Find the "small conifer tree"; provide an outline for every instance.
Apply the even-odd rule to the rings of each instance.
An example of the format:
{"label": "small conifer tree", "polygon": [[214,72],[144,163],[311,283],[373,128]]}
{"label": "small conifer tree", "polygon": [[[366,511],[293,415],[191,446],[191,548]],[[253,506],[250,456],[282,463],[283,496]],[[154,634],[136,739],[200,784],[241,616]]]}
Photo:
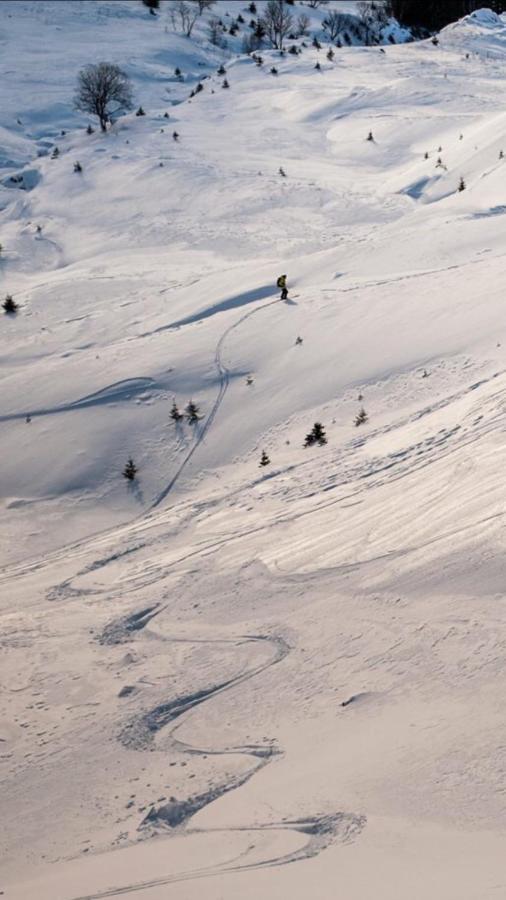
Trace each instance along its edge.
{"label": "small conifer tree", "polygon": [[179,421],[183,418],[183,415],[178,408],[176,402],[176,400],[174,399],[170,414],[171,419],[177,423]]}
{"label": "small conifer tree", "polygon": [[123,476],[129,481],[133,481],[136,477],[138,470],[132,458],[130,457],[127,462],[123,470]]}
{"label": "small conifer tree", "polygon": [[317,61],[314,68],[317,70],[321,70],[321,66],[319,61]]}
{"label": "small conifer tree", "polygon": [[90,123],[86,128],[86,132],[89,136],[90,135],[94,133],[94,130]]}
{"label": "small conifer tree", "polygon": [[427,160],[429,159],[429,153],[426,151],[424,155],[424,159]]}
{"label": "small conifer tree", "polygon": [[198,406],[192,399],[187,405],[185,409],[186,415],[189,423],[194,424],[198,422],[201,418],[200,411]]}
{"label": "small conifer tree", "polygon": [[18,309],[18,305],[10,294],[7,294],[2,304],[2,309],[3,307],[5,313],[10,314],[15,314]]}
{"label": "small conifer tree", "polygon": [[500,160],[504,159],[504,151],[502,150],[500,150],[499,154],[499,158]]}
{"label": "small conifer tree", "polygon": [[370,142],[374,141],[374,139],[372,131],[368,132],[367,141],[371,141]]}
{"label": "small conifer tree", "polygon": [[265,450],[263,450],[261,456],[259,464],[260,467],[264,467],[270,464],[270,459],[268,455]]}
{"label": "small conifer tree", "polygon": [[331,61],[333,60],[335,55],[333,50],[332,49],[330,47],[327,53],[327,58],[330,62]]}
{"label": "small conifer tree", "polygon": [[362,407],[359,412],[355,418],[355,422],[354,423],[356,427],[360,426],[368,421],[368,416],[364,408]]}
{"label": "small conifer tree", "polygon": [[304,447],[312,446],[315,444],[322,446],[327,443],[327,438],[325,432],[324,426],[319,422],[315,422],[311,431],[306,436],[304,444]]}
{"label": "small conifer tree", "polygon": [[145,110],[144,112],[142,105],[141,107],[140,105],[135,114],[138,117],[145,116]]}
{"label": "small conifer tree", "polygon": [[174,131],[172,136],[173,136],[174,141],[178,141],[179,137],[179,135],[177,131]]}
{"label": "small conifer tree", "polygon": [[226,74],[226,70],[223,64],[221,64],[217,71],[217,74],[221,76],[223,76]]}
{"label": "small conifer tree", "polygon": [[59,156],[59,148],[56,146],[53,150],[52,154],[51,155],[51,159],[57,159]]}
{"label": "small conifer tree", "polygon": [[230,87],[228,80],[225,78],[222,84],[222,88],[227,89]]}
{"label": "small conifer tree", "polygon": [[270,69],[271,74],[276,75],[278,74],[278,71],[276,67],[274,66]]}
{"label": "small conifer tree", "polygon": [[458,191],[461,192],[465,190],[466,188],[466,186],[464,178],[461,176],[459,184]]}
{"label": "small conifer tree", "polygon": [[73,169],[75,173],[82,173],[83,170],[81,165],[79,161],[75,161]]}

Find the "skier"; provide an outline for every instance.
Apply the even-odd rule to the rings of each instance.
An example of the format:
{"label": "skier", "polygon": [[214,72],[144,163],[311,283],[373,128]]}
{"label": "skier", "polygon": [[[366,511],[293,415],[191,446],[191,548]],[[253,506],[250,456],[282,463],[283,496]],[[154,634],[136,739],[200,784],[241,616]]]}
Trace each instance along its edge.
{"label": "skier", "polygon": [[288,296],[288,290],[286,284],[287,274],[278,277],[277,282],[277,287],[281,289],[281,293],[280,300],[287,300]]}

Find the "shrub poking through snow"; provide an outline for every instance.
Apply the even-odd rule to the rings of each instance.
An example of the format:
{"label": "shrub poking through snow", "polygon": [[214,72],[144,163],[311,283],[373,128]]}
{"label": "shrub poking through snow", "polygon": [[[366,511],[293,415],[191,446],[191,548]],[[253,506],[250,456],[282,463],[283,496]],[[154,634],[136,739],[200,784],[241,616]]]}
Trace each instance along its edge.
{"label": "shrub poking through snow", "polygon": [[55,146],[51,155],[51,159],[57,159],[59,156],[59,149],[56,145],[56,148]]}
{"label": "shrub poking through snow", "polygon": [[144,110],[142,106],[141,107],[140,105],[135,114],[138,117],[144,116],[146,115]]}
{"label": "shrub poking through snow", "polygon": [[138,470],[132,458],[130,457],[127,462],[124,468],[122,473],[125,479],[131,482],[136,478],[137,472]]}
{"label": "shrub poking through snow", "polygon": [[500,150],[499,154],[499,158],[500,160],[504,159],[504,151],[502,150]]}
{"label": "shrub poking through snow", "polygon": [[273,66],[270,71],[272,73],[270,74],[277,75],[278,73],[278,72],[277,68]]}
{"label": "shrub poking through snow", "polygon": [[461,192],[465,190],[466,189],[466,185],[465,181],[463,177],[461,177],[460,180],[458,188],[458,191]]}
{"label": "shrub poking through snow", "polygon": [[324,426],[319,422],[315,422],[311,431],[306,436],[304,443],[304,447],[308,447],[317,444],[321,446],[327,443],[327,438],[325,432]]}
{"label": "shrub poking through snow", "polygon": [[437,36],[435,34],[432,38],[432,43],[434,46],[438,46],[439,44],[439,40]]}
{"label": "shrub poking through snow", "polygon": [[317,70],[321,70],[321,66],[319,61],[317,61],[314,68]]}
{"label": "shrub poking through snow", "polygon": [[372,142],[374,141],[374,139],[372,131],[368,132],[367,141]]}
{"label": "shrub poking through snow", "polygon": [[328,51],[327,54],[327,58],[329,61],[333,61],[335,54],[331,47]]}
{"label": "shrub poking through snow", "polygon": [[225,78],[222,84],[222,88],[227,89],[230,87],[228,80]]}
{"label": "shrub poking through snow", "polygon": [[178,407],[175,399],[174,399],[170,414],[170,418],[176,423],[182,419],[183,419],[183,415],[180,411]]}
{"label": "shrub poking through snow", "polygon": [[226,70],[223,64],[221,64],[217,71],[217,73],[219,76],[223,76],[226,74]]}
{"label": "shrub poking through snow", "polygon": [[368,416],[364,408],[362,407],[356,417],[354,423],[356,427],[366,423],[368,420]]}
{"label": "shrub poking through snow", "polygon": [[321,48],[321,45],[316,36],[313,38],[312,45],[312,46],[318,50],[322,49]]}
{"label": "shrub poking through snow", "polygon": [[73,169],[75,173],[82,173],[83,170],[81,165],[79,161],[75,161]]}
{"label": "shrub poking through snow", "polygon": [[201,417],[199,408],[197,404],[196,405],[192,399],[186,406],[185,411],[189,424],[194,424],[198,422],[202,417]]}
{"label": "shrub poking through snow", "polygon": [[300,345],[304,342],[303,341],[302,337],[298,336],[297,337],[295,341],[295,345]]}
{"label": "shrub poking through snow", "polygon": [[182,77],[182,73],[179,67],[176,67],[174,70],[174,74],[177,78],[181,78]]}
{"label": "shrub poking through snow", "polygon": [[265,450],[263,450],[261,456],[259,464],[260,467],[264,467],[270,464],[270,459],[268,455]]}
{"label": "shrub poking through snow", "polygon": [[164,114],[164,118],[167,119],[171,118],[170,117],[168,112],[166,111]]}
{"label": "shrub poking through snow", "polygon": [[179,133],[176,131],[174,131],[172,136],[173,136],[174,141],[178,141],[179,137]]}
{"label": "shrub poking through snow", "polygon": [[249,387],[250,386],[253,384],[253,378],[251,374],[248,374],[246,378],[246,383]]}
{"label": "shrub poking through snow", "polygon": [[298,55],[298,49],[296,45],[292,44],[290,47],[288,52],[293,55]]}
{"label": "shrub poking through snow", "polygon": [[15,314],[18,309],[18,305],[13,299],[12,295],[8,294],[5,298],[2,304],[2,307],[5,313],[10,314]]}
{"label": "shrub poking through snow", "polygon": [[90,123],[88,125],[85,132],[89,135],[90,135],[94,133],[94,130]]}
{"label": "shrub poking through snow", "polygon": [[286,173],[283,168],[283,167],[280,166],[279,169],[279,173],[282,177],[286,177]]}
{"label": "shrub poking through snow", "polygon": [[424,155],[424,159],[427,160],[429,159],[429,153],[426,151]]}

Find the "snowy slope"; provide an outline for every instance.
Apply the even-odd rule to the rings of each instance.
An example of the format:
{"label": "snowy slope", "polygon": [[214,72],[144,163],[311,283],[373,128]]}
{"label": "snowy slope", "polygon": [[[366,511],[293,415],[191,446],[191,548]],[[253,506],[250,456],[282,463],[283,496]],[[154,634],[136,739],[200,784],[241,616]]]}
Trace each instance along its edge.
{"label": "snowy slope", "polygon": [[[262,51],[263,63],[206,46],[204,25],[191,42],[167,31],[167,7],[155,22],[137,3],[29,2],[0,3],[2,55],[0,232],[2,289],[21,304],[17,316],[1,318],[2,555],[0,757],[5,828],[1,888],[8,899],[66,900],[123,895],[145,898],[319,898],[475,900],[500,896],[503,889],[504,768],[503,653],[506,636],[502,478],[506,388],[504,299],[506,203],[501,55],[506,45],[506,20],[481,11],[442,31],[439,42],[337,50],[333,61],[309,45],[299,57]],[[146,117],[123,116],[106,135],[84,133],[88,119],[70,108],[75,71],[105,54],[130,72]],[[173,398],[198,401],[204,416],[198,426],[174,426],[169,417]],[[328,445],[305,450],[303,438],[317,419],[326,425]],[[131,490],[120,472],[130,453],[140,469]],[[289,301],[279,302],[275,279],[288,273]],[[358,429],[353,422],[363,404],[369,420]],[[215,70],[224,61],[229,91]],[[204,91],[187,97],[203,74]],[[257,467],[264,447],[272,465]],[[222,3],[223,16],[240,4]]]}

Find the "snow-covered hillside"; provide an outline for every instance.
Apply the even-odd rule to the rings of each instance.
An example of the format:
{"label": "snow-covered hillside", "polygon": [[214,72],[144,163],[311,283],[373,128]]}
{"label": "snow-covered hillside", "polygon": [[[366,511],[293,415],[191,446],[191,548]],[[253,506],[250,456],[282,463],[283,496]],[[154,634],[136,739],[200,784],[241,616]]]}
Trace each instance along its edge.
{"label": "snow-covered hillside", "polygon": [[[240,52],[241,33],[223,50],[208,44],[206,13],[191,39],[173,33],[168,3],[156,17],[135,0],[4,0],[0,4],[0,299],[11,293],[20,309],[1,318],[1,450],[0,759],[3,819],[0,888],[7,900],[65,900],[132,895],[142,900],[349,898],[353,900],[481,900],[501,896],[505,766],[502,658],[506,636],[503,469],[506,391],[504,292],[506,269],[506,120],[502,97],[506,18],[483,10],[441,31],[438,42],[330,49],[322,33],[323,9],[295,6],[312,17],[301,55],[261,49],[262,65]],[[133,80],[136,106],[104,135],[71,106],[77,70],[103,58],[122,65]],[[194,425],[169,418],[174,398],[181,409],[193,398],[203,417]],[[219,1],[213,13],[248,18],[247,4]],[[319,420],[329,443],[304,448],[304,438]],[[131,486],[121,475],[129,455],[140,470]],[[280,303],[276,277],[287,272],[289,300]],[[352,2],[329,6],[357,12]],[[271,464],[258,467],[264,449]]]}

